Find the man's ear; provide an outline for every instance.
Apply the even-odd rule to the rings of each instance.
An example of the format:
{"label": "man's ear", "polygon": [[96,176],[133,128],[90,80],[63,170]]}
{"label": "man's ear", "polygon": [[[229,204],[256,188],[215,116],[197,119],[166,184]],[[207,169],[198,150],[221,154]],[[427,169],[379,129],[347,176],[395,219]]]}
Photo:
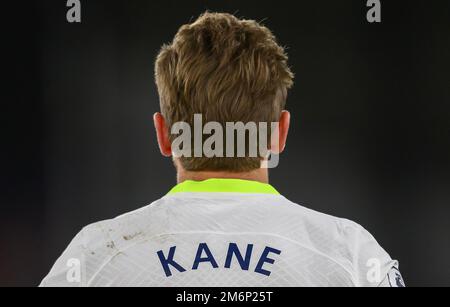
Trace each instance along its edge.
{"label": "man's ear", "polygon": [[286,111],[282,111],[279,121],[277,129],[279,131],[276,131],[272,132],[276,135],[272,136],[271,145],[271,152],[275,154],[280,154],[285,150],[290,124],[290,119],[291,117],[290,112]]}
{"label": "man's ear", "polygon": [[170,139],[169,129],[166,124],[165,120],[162,114],[160,113],[155,113],[153,118],[156,132],[157,135],[157,139],[161,154],[166,157],[171,157],[172,155],[172,151]]}

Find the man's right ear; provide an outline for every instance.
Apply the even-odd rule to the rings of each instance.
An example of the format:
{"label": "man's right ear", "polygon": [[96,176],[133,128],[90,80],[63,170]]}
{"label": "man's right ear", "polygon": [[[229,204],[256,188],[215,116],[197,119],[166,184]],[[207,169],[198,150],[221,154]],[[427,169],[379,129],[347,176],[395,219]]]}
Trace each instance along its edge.
{"label": "man's right ear", "polygon": [[156,132],[157,135],[157,139],[161,154],[166,157],[171,157],[172,155],[172,150],[171,146],[169,130],[167,126],[164,118],[162,114],[160,113],[155,113],[153,118]]}

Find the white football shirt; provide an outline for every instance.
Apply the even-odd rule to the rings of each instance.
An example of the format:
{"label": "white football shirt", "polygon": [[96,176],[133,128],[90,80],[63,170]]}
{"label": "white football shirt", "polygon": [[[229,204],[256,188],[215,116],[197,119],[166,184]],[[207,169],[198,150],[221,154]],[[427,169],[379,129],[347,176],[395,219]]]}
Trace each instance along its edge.
{"label": "white football shirt", "polygon": [[41,286],[174,286],[267,287],[300,286],[404,286],[398,266],[365,229],[353,222],[319,213],[289,201],[269,185],[251,181],[228,179],[211,179],[201,182],[187,181],[175,187],[169,194],[148,206],[114,219],[100,222],[86,227],[79,233],[56,263],[47,277],[42,281]]}

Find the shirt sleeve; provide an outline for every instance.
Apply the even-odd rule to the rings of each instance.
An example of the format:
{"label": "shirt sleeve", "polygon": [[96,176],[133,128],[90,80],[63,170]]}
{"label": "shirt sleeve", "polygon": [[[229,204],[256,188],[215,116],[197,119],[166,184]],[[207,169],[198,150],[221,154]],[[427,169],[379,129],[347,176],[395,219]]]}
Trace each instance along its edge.
{"label": "shirt sleeve", "polygon": [[353,261],[357,286],[362,287],[378,287],[399,285],[400,282],[393,283],[393,281],[401,279],[401,284],[405,285],[398,269],[399,266],[398,261],[392,259],[386,251],[382,248],[371,234],[359,225],[355,232],[353,247],[354,251],[354,257]]}
{"label": "shirt sleeve", "polygon": [[379,287],[384,287],[401,288],[406,287],[405,283],[401,274],[398,268],[399,267],[393,267],[388,273],[380,284]]}
{"label": "shirt sleeve", "polygon": [[85,227],[83,230],[78,233],[63,253],[55,263],[48,275],[43,280],[40,285],[40,287],[83,287],[86,285],[88,277],[88,265],[91,260],[89,257],[96,253],[88,247],[89,240],[89,233]]}

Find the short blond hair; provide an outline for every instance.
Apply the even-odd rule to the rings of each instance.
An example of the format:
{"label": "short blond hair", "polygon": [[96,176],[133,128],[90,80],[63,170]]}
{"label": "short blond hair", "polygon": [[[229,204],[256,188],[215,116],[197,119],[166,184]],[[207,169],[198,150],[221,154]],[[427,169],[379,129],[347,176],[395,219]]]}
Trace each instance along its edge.
{"label": "short blond hair", "polygon": [[[275,37],[269,29],[255,21],[239,19],[229,13],[203,13],[194,23],[182,25],[171,44],[162,47],[155,64],[155,78],[160,98],[161,110],[169,128],[177,122],[193,123],[194,114],[202,114],[204,122],[218,122],[224,124],[228,122],[265,122],[269,123],[278,121],[280,115],[285,106],[287,91],[293,84],[293,74],[287,64],[288,57],[283,47],[278,44]],[[261,158],[244,157],[239,158],[202,157],[198,158],[180,157],[182,167],[189,171],[218,171],[241,172],[254,170],[260,167]]]}

